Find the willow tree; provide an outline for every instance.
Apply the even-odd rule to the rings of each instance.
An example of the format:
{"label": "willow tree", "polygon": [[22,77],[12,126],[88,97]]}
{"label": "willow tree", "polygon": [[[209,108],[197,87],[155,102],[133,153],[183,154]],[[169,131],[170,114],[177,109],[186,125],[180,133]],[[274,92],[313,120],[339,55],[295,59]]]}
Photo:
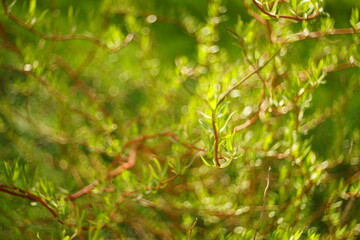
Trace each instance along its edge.
{"label": "willow tree", "polygon": [[3,0],[0,21],[0,74],[1,78],[0,113],[0,239],[302,239],[359,239],[360,141],[359,47],[360,41],[359,3],[353,0],[341,1],[306,0],[180,1],[162,0],[146,1],[114,0],[73,2],[69,1],[17,1]]}

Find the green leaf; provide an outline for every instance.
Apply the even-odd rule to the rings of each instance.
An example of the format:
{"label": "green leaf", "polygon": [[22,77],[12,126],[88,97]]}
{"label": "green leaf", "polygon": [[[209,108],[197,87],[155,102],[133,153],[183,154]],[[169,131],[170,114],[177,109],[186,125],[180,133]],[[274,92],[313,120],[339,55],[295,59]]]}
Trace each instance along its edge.
{"label": "green leaf", "polygon": [[228,151],[232,152],[233,150],[233,145],[234,137],[235,133],[230,133],[232,134],[227,135],[225,139],[226,145],[226,149],[227,147]]}
{"label": "green leaf", "polygon": [[200,111],[199,112],[200,114],[206,118],[211,120],[212,119],[211,116],[208,115]]}
{"label": "green leaf", "polygon": [[160,180],[160,178],[156,172],[155,171],[153,167],[151,167],[153,166],[149,164],[149,167],[151,174],[155,179]]}
{"label": "green leaf", "polygon": [[206,166],[211,167],[212,165],[207,162],[203,156],[200,156],[201,159]]}
{"label": "green leaf", "polygon": [[16,4],[17,0],[15,0],[10,4],[9,4],[8,9],[11,13],[11,10],[15,4]]}
{"label": "green leaf", "polygon": [[359,29],[360,28],[359,15],[359,10],[358,8],[354,8],[353,10],[352,8],[352,12],[351,16],[350,21],[351,26],[355,29]]}
{"label": "green leaf", "polygon": [[156,166],[158,170],[159,171],[163,170],[162,169],[161,165],[157,158],[153,158],[153,162],[154,161]]}
{"label": "green leaf", "polygon": [[31,17],[35,16],[35,15],[37,0],[30,0],[29,7],[29,14]]}
{"label": "green leaf", "polygon": [[236,112],[232,112],[228,117],[225,123],[221,129],[219,131],[220,133],[224,132],[229,122],[229,121],[234,114]]}
{"label": "green leaf", "polygon": [[296,11],[297,7],[297,0],[291,0],[291,2],[292,10]]}
{"label": "green leaf", "polygon": [[275,4],[274,2],[273,6],[271,10],[271,14],[276,15],[278,7],[278,4],[279,0],[275,0]]}
{"label": "green leaf", "polygon": [[204,121],[200,119],[199,120],[199,121],[201,125],[202,126],[203,126],[205,130],[206,130],[210,133],[213,133],[213,131],[211,127]]}
{"label": "green leaf", "polygon": [[227,159],[224,163],[220,165],[220,168],[224,168],[228,166],[229,166],[229,165],[232,161],[234,159]]}

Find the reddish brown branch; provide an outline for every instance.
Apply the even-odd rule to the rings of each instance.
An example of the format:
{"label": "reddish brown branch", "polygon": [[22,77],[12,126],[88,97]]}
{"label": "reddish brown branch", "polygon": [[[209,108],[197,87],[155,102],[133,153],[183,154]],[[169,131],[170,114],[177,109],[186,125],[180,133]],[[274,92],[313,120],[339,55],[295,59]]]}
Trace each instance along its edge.
{"label": "reddish brown branch", "polygon": [[[113,178],[115,177],[121,173],[123,171],[131,168],[135,165],[136,159],[136,153],[137,149],[135,148],[134,148],[130,150],[130,155],[129,153],[128,161],[122,164],[114,170],[108,173],[106,180],[107,179]],[[96,181],[88,185],[81,189],[77,192],[66,197],[65,199],[70,200],[74,200],[86,194],[87,194],[91,193],[95,186],[99,185],[102,181],[98,180],[96,180]]]}
{"label": "reddish brown branch", "polygon": [[137,151],[136,147],[131,149],[129,154],[128,161],[122,164],[114,170],[109,173],[107,177],[107,178],[111,178],[115,177],[125,170],[132,168],[135,164],[136,161]]}
{"label": "reddish brown branch", "polygon": [[53,217],[60,223],[64,225],[64,223],[62,220],[58,219],[58,215],[53,208],[50,207],[46,202],[46,201],[39,197],[29,192],[13,186],[4,185],[0,185],[0,191],[14,196],[25,198],[31,201],[37,202],[39,203],[46,208]]}
{"label": "reddish brown branch", "polygon": [[283,15],[279,15],[273,14],[267,11],[255,0],[253,0],[253,2],[258,9],[263,13],[268,16],[272,18],[281,18],[294,20],[299,21],[306,21],[314,19],[318,16],[319,16],[320,13],[316,10],[309,16],[307,17],[295,16]]}
{"label": "reddish brown branch", "polygon": [[240,131],[248,127],[254,123],[259,117],[259,113],[256,113],[253,117],[249,119],[244,123],[236,127],[235,127],[233,131],[236,132]]}
{"label": "reddish brown branch", "polygon": [[360,33],[360,29],[348,28],[344,28],[346,29],[331,29],[324,31],[318,31],[307,33],[302,32],[296,33],[285,38],[282,38],[272,37],[273,41],[277,43],[283,43],[283,44],[306,40],[309,39],[313,39],[320,38],[325,36],[340,35],[354,34],[358,34]]}
{"label": "reddish brown branch", "polygon": [[86,194],[91,193],[93,188],[99,184],[99,181],[96,181],[86,186],[77,192],[66,197],[65,199],[68,200],[73,200],[82,196]]}
{"label": "reddish brown branch", "polygon": [[250,16],[251,15],[253,17],[263,25],[266,26],[267,31],[269,40],[272,41],[271,34],[272,36],[272,31],[271,26],[269,21],[263,18],[258,14],[252,10],[248,4],[247,5],[246,1],[243,1],[243,4]]}

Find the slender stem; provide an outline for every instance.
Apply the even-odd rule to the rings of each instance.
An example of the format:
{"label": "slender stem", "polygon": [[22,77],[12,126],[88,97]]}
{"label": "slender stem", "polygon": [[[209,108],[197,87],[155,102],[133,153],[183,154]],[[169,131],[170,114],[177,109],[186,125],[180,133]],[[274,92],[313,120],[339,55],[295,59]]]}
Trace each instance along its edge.
{"label": "slender stem", "polygon": [[254,116],[249,119],[244,123],[234,128],[233,132],[238,132],[248,127],[254,123],[259,117],[259,113],[256,113]]}
{"label": "slender stem", "polygon": [[263,203],[261,213],[257,225],[253,238],[255,240],[257,235],[257,233],[260,227],[261,222],[263,218],[264,210],[265,212],[266,200],[267,194],[270,184],[270,175],[271,167],[269,167],[267,176],[266,181],[266,185],[263,196]]}
{"label": "slender stem", "polygon": [[31,193],[22,189],[18,188],[14,186],[0,185],[0,192],[3,192],[14,196],[26,198],[32,201],[38,202],[39,203],[46,208],[49,212],[59,223],[64,225],[65,224],[62,220],[58,218],[58,214],[56,213],[54,209],[49,206],[46,201],[42,199],[42,198]]}
{"label": "slender stem", "polygon": [[215,140],[214,149],[214,154],[215,162],[217,167],[220,167],[219,156],[219,136],[216,124],[216,114],[215,109],[212,114],[212,125],[214,136],[214,142]]}
{"label": "slender stem", "polygon": [[190,240],[191,238],[192,231],[196,224],[198,220],[198,218],[195,218],[195,219],[188,232],[188,238],[186,239]]}
{"label": "slender stem", "polygon": [[224,93],[221,95],[217,104],[217,106],[221,104],[229,94],[241,84],[251,77],[252,76],[262,70],[273,58],[277,55],[281,48],[278,48],[272,56],[268,59],[260,66],[253,71],[248,74],[236,83],[231,87]]}
{"label": "slender stem", "polygon": [[275,38],[274,42],[279,43],[285,44],[286,43],[291,43],[305,40],[309,39],[313,39],[320,38],[325,36],[340,35],[354,34],[358,34],[360,33],[360,29],[348,28],[345,28],[341,29],[331,29],[324,31],[319,31],[311,32],[306,34],[302,32],[296,33],[285,38]]}
{"label": "slender stem", "polygon": [[110,48],[99,39],[95,37],[86,35],[79,34],[57,35],[49,35],[35,29],[33,26],[26,23],[14,15],[12,14],[7,5],[6,0],[2,0],[2,4],[4,9],[5,14],[7,15],[9,19],[21,27],[27,30],[33,34],[43,39],[57,42],[57,41],[80,40],[90,41],[91,42],[98,46],[107,50],[111,53],[117,52],[121,50],[125,47],[132,41],[134,37],[134,33],[129,33],[124,40],[120,45],[114,48]]}

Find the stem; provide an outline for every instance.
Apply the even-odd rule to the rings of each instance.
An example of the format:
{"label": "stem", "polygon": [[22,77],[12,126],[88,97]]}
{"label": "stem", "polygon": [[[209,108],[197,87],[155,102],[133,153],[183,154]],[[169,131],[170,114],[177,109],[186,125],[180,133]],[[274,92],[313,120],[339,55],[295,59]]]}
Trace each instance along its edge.
{"label": "stem", "polygon": [[253,117],[249,119],[244,123],[234,128],[233,132],[238,132],[248,127],[254,123],[259,117],[259,113],[256,113]]}
{"label": "stem", "polygon": [[212,113],[212,126],[215,140],[214,151],[215,162],[217,167],[220,167],[219,158],[219,135],[217,130],[216,121],[216,114],[215,109]]}
{"label": "stem", "polygon": [[274,18],[281,18],[294,20],[299,21],[306,21],[314,19],[318,16],[319,16],[320,13],[316,10],[309,16],[307,17],[303,17],[295,15],[296,16],[282,15],[277,15],[270,13],[263,8],[256,0],[253,0],[253,2],[258,9],[263,13],[268,16]]}
{"label": "stem", "polygon": [[188,238],[186,239],[190,240],[191,238],[192,231],[196,224],[198,220],[198,218],[195,218],[195,219],[188,232]]}
{"label": "stem", "polygon": [[63,225],[65,224],[62,220],[57,217],[59,217],[58,215],[53,208],[48,205],[47,202],[40,197],[33,194],[29,192],[22,189],[18,188],[14,186],[0,185],[0,192],[2,192],[18,197],[26,198],[31,201],[34,201],[39,203],[48,210],[51,215],[61,224]]}
{"label": "stem", "polygon": [[266,181],[266,185],[263,196],[263,203],[261,213],[257,225],[253,238],[253,240],[256,240],[256,236],[258,231],[260,227],[261,221],[262,221],[265,208],[266,204],[267,191],[268,191],[270,183],[270,175],[271,167],[269,167],[267,176]]}
{"label": "stem", "polygon": [[305,40],[309,39],[313,39],[320,38],[325,36],[338,35],[356,34],[360,34],[360,29],[348,28],[344,28],[342,29],[331,29],[324,31],[319,31],[311,32],[307,34],[305,34],[302,32],[296,33],[286,38],[276,38],[275,37],[274,42],[283,44],[296,42]]}
{"label": "stem", "polygon": [[217,104],[217,106],[220,105],[221,102],[235,89],[241,84],[251,77],[252,76],[262,70],[277,54],[280,50],[282,48],[278,48],[272,56],[268,59],[260,66],[250,73],[248,74],[236,83],[231,87],[223,94],[221,95]]}
{"label": "stem", "polygon": [[81,34],[56,35],[49,35],[35,29],[34,29],[33,25],[30,25],[26,23],[14,15],[12,14],[7,5],[6,0],[2,0],[2,4],[4,9],[5,14],[7,15],[9,19],[19,26],[30,32],[35,35],[43,39],[56,42],[59,41],[78,40],[82,40],[89,41],[98,46],[105,49],[111,53],[113,53],[117,52],[121,50],[125,47],[132,41],[134,37],[134,36],[133,32],[128,34],[120,45],[114,48],[110,48],[99,39],[95,37]]}

